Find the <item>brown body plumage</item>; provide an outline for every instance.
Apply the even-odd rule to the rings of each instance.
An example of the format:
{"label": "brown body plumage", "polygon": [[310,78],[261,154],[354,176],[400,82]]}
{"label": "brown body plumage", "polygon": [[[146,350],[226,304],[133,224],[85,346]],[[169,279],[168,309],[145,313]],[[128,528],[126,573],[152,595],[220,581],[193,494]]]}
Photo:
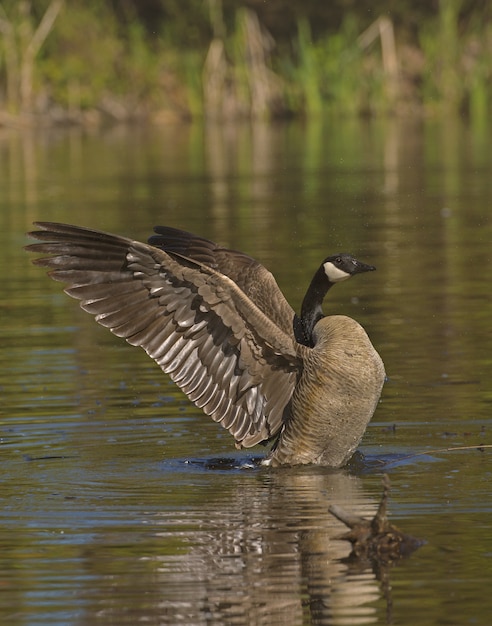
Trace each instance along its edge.
{"label": "brown body plumage", "polygon": [[290,410],[293,418],[287,420],[285,430],[271,458],[271,465],[307,463],[341,466],[347,462],[355,451],[375,410],[385,376],[382,360],[372,345],[364,329],[350,317],[337,315],[323,318],[315,327],[315,345],[304,358],[301,382],[297,384],[293,394]]}
{"label": "brown body plumage", "polygon": [[118,236],[74,226],[51,223],[37,223],[40,230],[29,234],[41,242],[28,246],[29,251],[52,255],[34,262],[49,268],[51,277],[68,284],[65,291],[79,301],[82,308],[96,316],[96,321],[133,345],[140,345],[194,402],[233,435],[239,447],[249,447],[277,436],[277,440],[265,463],[273,465],[315,463],[338,467],[348,460],[356,448],[375,409],[384,382],[384,368],[381,360],[361,326],[351,318],[340,316],[322,317],[321,301],[332,284],[353,274],[373,269],[346,255],[328,256],[315,275],[305,298],[301,318],[297,316],[284,297],[271,273],[254,259],[242,253],[222,248],[210,241],[176,229],[159,227],[146,244]]}

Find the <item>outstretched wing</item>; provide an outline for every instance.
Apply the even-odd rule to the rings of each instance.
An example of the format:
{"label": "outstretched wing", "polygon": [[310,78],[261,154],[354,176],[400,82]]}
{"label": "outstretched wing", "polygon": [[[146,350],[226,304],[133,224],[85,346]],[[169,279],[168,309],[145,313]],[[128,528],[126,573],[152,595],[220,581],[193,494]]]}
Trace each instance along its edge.
{"label": "outstretched wing", "polygon": [[293,337],[293,324],[295,313],[285,298],[274,277],[265,267],[256,260],[243,252],[228,249],[220,246],[209,240],[179,229],[163,226],[158,226],[153,229],[157,234],[150,237],[148,241],[151,245],[158,247],[169,254],[177,254],[206,265],[231,278],[246,295],[250,299],[260,308],[265,315],[287,334]]}
{"label": "outstretched wing", "polygon": [[301,366],[295,342],[262,312],[231,279],[206,264],[126,238],[80,227],[39,221],[36,226],[42,229],[28,234],[41,242],[27,246],[27,250],[53,256],[34,260],[36,264],[48,267],[51,278],[67,283],[66,293],[79,300],[82,308],[95,316],[96,321],[133,345],[141,346],[188,396],[194,403],[230,432],[241,446],[249,447],[274,436],[281,427],[284,409],[291,397]]}

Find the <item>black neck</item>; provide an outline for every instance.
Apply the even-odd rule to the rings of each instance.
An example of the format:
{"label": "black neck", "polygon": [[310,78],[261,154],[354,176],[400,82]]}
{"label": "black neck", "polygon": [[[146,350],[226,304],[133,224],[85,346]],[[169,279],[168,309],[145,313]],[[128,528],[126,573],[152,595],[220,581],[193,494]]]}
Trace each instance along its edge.
{"label": "black neck", "polygon": [[322,303],[327,291],[334,285],[329,280],[326,275],[323,265],[321,265],[314,276],[307,291],[302,304],[300,318],[296,315],[294,321],[294,332],[297,341],[310,347],[314,346],[313,336],[313,331],[316,324],[324,315],[322,309]]}

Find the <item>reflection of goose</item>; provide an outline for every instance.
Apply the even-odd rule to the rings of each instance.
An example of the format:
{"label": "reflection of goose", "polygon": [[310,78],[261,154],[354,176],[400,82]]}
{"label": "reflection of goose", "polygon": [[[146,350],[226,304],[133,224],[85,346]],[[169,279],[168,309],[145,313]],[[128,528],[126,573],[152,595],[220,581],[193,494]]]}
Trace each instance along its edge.
{"label": "reflection of goose", "polygon": [[[113,597],[131,587],[133,597],[144,596],[147,621],[151,623],[202,626],[225,624],[273,626],[327,626],[387,624],[382,590],[369,561],[346,561],[350,551],[349,543],[338,539],[345,527],[327,512],[329,505],[335,503],[367,518],[373,517],[377,504],[364,489],[361,479],[348,472],[326,472],[317,468],[294,471],[284,468],[258,480],[254,472],[229,472],[221,489],[201,489],[186,507],[164,507],[153,516],[155,550],[148,550],[144,568],[137,562],[142,559],[138,550],[129,555],[126,575],[114,576],[111,583]],[[126,623],[124,613],[128,606],[123,602],[110,602],[104,606],[106,624]],[[179,479],[193,484],[193,466],[188,466]],[[384,584],[388,590],[390,583],[390,568],[381,568],[377,573],[385,576]],[[112,530],[104,527],[94,541],[101,541]],[[118,554],[108,553],[109,563],[117,567]],[[197,469],[199,480],[203,477],[203,469]]]}
{"label": "reflection of goose", "polygon": [[53,255],[35,262],[51,269],[51,278],[68,283],[67,294],[81,301],[81,307],[96,316],[96,321],[133,345],[141,346],[194,402],[234,436],[239,447],[249,447],[279,435],[266,463],[271,465],[313,463],[342,466],[354,452],[375,409],[384,380],[383,363],[361,326],[346,316],[323,316],[321,306],[324,296],[333,284],[356,274],[375,269],[346,254],[327,257],[316,273],[303,300],[301,317],[297,317],[284,297],[271,273],[248,255],[219,247],[207,240],[176,229],[158,227],[147,244],[89,229],[47,222],[36,224],[41,230],[30,234],[41,242],[27,247],[30,251]]}

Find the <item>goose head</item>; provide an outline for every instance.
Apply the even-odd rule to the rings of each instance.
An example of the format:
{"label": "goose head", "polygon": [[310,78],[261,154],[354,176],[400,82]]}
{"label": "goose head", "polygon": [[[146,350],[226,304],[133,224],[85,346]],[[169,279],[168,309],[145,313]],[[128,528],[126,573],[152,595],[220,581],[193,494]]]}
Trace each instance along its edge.
{"label": "goose head", "polygon": [[364,263],[347,253],[340,253],[328,257],[321,263],[310,284],[303,301],[301,309],[301,317],[295,316],[294,321],[294,332],[297,341],[310,347],[314,346],[315,340],[312,332],[317,322],[324,317],[322,309],[322,302],[328,290],[335,284],[348,279],[357,274],[376,270],[374,266]]}
{"label": "goose head", "polygon": [[322,265],[329,284],[328,288],[334,284],[345,280],[356,274],[375,270],[375,267],[362,262],[358,260],[348,253],[341,253],[326,258],[323,262]]}

